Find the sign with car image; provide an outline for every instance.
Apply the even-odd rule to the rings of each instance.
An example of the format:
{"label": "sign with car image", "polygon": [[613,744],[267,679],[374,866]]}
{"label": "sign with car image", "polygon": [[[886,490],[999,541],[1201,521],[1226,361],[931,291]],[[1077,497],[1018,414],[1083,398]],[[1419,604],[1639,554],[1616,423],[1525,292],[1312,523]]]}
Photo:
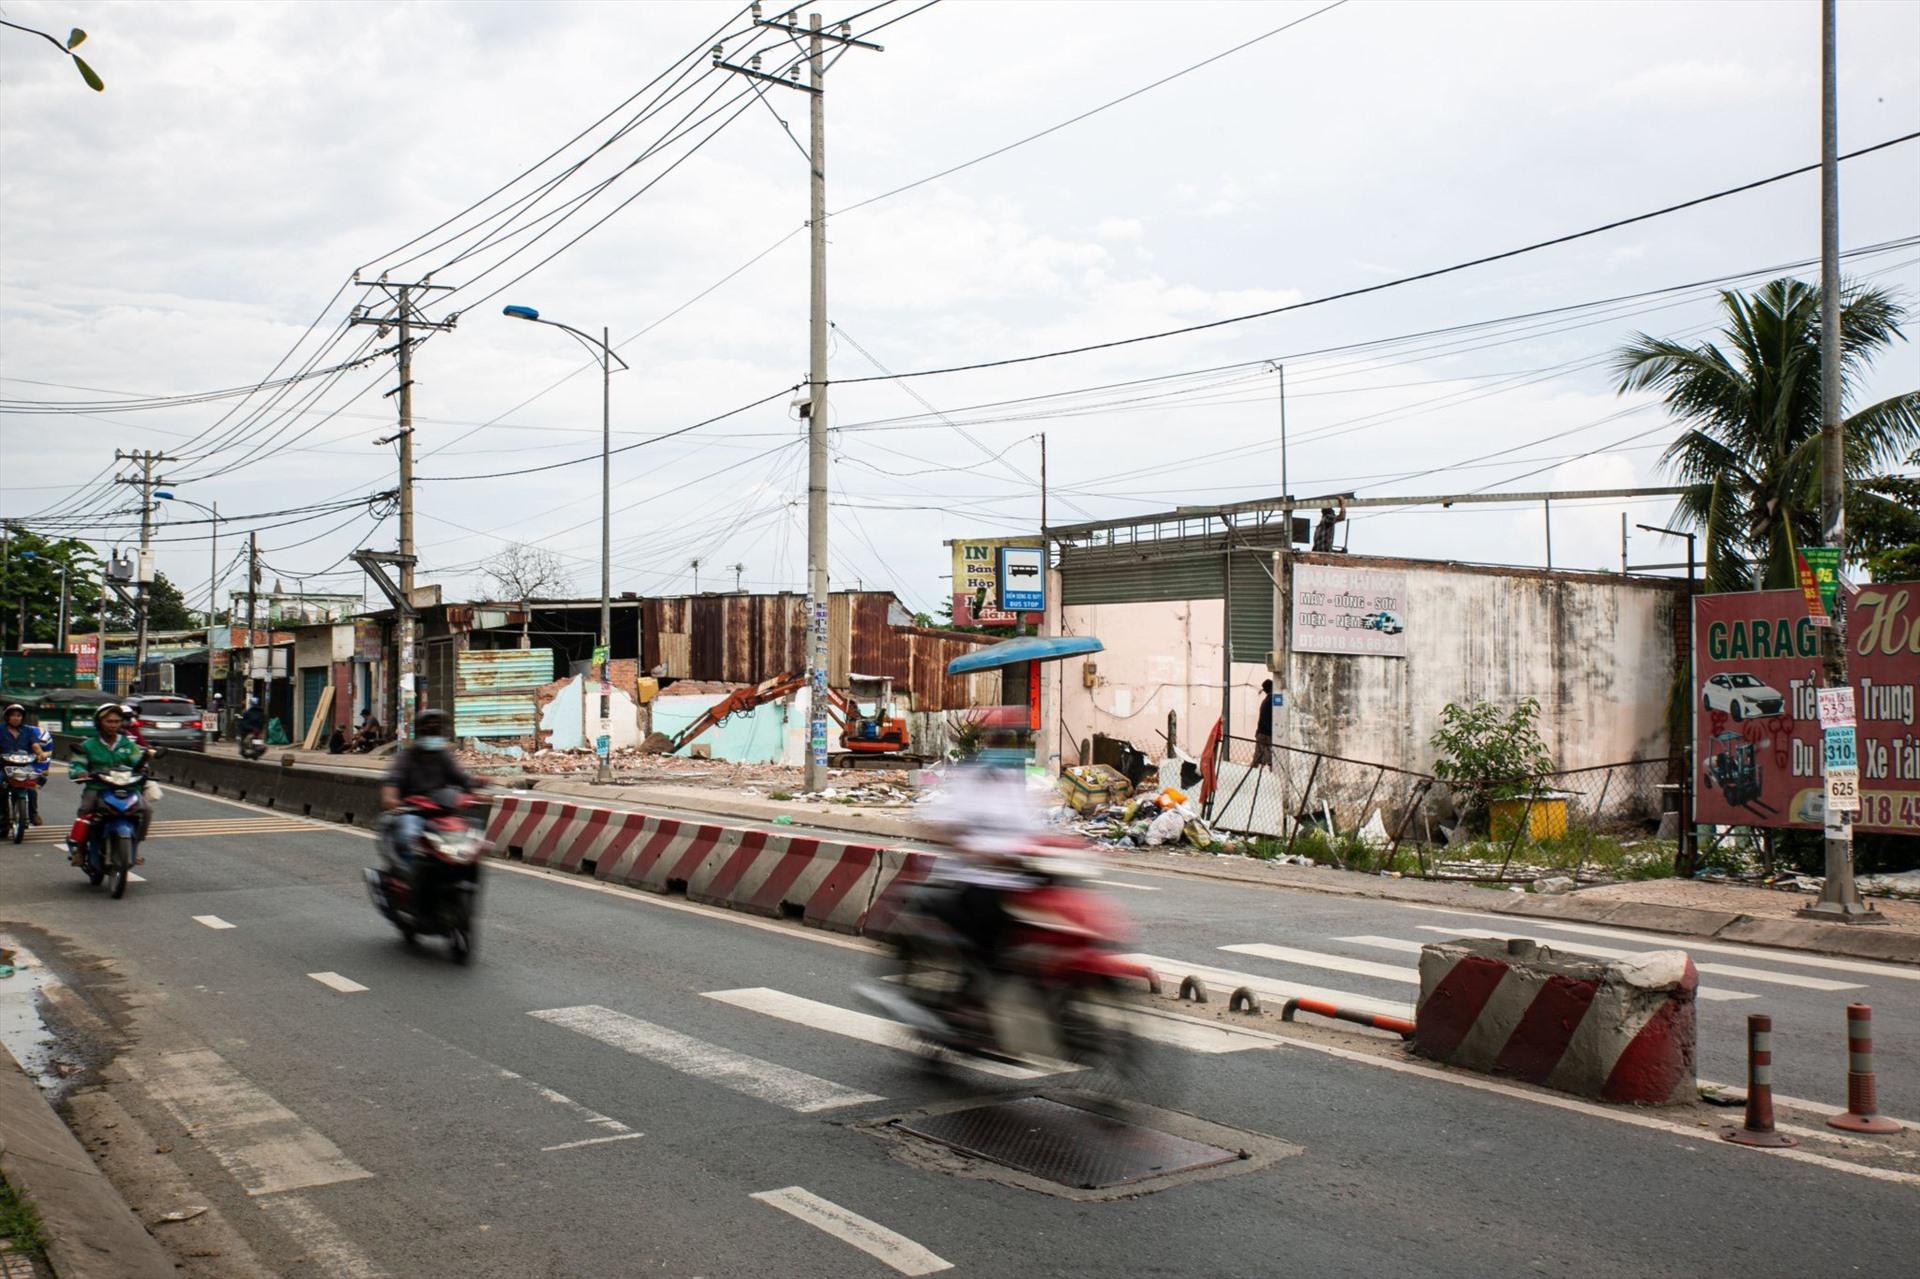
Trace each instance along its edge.
{"label": "sign with car image", "polygon": [[1293,570],[1292,647],[1294,651],[1378,656],[1401,658],[1406,657],[1406,573],[1398,571],[1297,562]]}
{"label": "sign with car image", "polygon": [[1798,589],[1695,596],[1693,645],[1696,820],[1709,824],[1816,829],[1824,826],[1832,791],[1834,811],[1856,811],[1856,829],[1920,834],[1920,726],[1916,724],[1915,686],[1920,683],[1920,583],[1869,584],[1848,592],[1849,698],[1839,690],[1822,690],[1821,631]]}

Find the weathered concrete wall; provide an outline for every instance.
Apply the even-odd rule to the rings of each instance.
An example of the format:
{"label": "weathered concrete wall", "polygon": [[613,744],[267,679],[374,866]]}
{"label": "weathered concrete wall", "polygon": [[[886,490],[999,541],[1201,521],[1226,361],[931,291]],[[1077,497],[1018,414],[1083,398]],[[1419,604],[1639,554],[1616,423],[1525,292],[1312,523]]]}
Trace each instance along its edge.
{"label": "weathered concrete wall", "polygon": [[[769,763],[781,761],[788,716],[785,704],[770,703],[756,707],[752,712],[728,717],[676,753],[684,757],[690,754],[694,745],[706,746],[714,759],[743,763]],[[688,726],[713,705],[725,699],[726,694],[662,695],[651,704],[654,731],[672,736]]]}
{"label": "weathered concrete wall", "polygon": [[[564,682],[540,708],[537,732],[542,746],[557,750],[584,750],[592,748],[594,736],[598,733],[599,699],[599,681],[586,675],[577,675]],[[611,737],[613,748],[637,747],[644,735],[640,728],[639,710],[629,685],[623,686],[615,679],[610,696]]]}
{"label": "weathered concrete wall", "polygon": [[[1052,664],[1059,668],[1044,687],[1048,693],[1059,690],[1061,712],[1051,727],[1070,740],[1062,747],[1066,764],[1076,763],[1078,743],[1100,734],[1126,739],[1156,758],[1164,752],[1168,711],[1177,712],[1176,741],[1197,758],[1221,710],[1223,611],[1221,599],[1057,606],[1059,634],[1099,637],[1106,646],[1105,652]],[[1269,676],[1263,664],[1239,662],[1232,667],[1232,715],[1234,735],[1252,737],[1262,681]],[[1092,660],[1097,672],[1093,689],[1085,687],[1082,664]]]}
{"label": "weathered concrete wall", "polygon": [[1300,562],[1346,562],[1407,573],[1406,658],[1293,653],[1289,724],[1275,726],[1278,740],[1331,754],[1425,771],[1435,759],[1429,742],[1446,704],[1481,699],[1508,707],[1531,695],[1540,701],[1543,733],[1558,768],[1569,769],[1668,755],[1666,712],[1678,656],[1674,627],[1684,614],[1679,584],[1607,575],[1516,570],[1425,561],[1307,555]]}

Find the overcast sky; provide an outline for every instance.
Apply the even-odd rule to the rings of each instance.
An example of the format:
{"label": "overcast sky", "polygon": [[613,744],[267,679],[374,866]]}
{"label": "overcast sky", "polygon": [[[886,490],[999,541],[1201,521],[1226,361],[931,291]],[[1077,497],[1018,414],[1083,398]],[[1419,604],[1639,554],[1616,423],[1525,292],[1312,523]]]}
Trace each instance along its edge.
{"label": "overcast sky", "polygon": [[[416,355],[421,576],[461,596],[505,540],[535,542],[565,556],[583,594],[598,588],[598,462],[507,478],[458,479],[589,457],[598,447],[600,385],[567,335],[501,317],[508,301],[627,343],[611,390],[616,447],[774,395],[762,408],[615,457],[614,589],[656,593],[715,587],[804,588],[804,446],[785,389],[806,376],[806,161],[807,99],[777,86],[758,102],[702,53],[737,10],[712,4],[105,4],[5,1],[0,16],[59,34],[80,25],[107,92],[95,95],[45,41],[0,29],[0,398],[33,401],[183,395],[259,383],[288,352],[321,368],[386,344],[347,320],[355,268],[461,287],[428,314],[471,308]],[[845,380],[1020,356],[1189,325],[1381,282],[1676,203],[1818,160],[1819,5],[1350,2],[1025,146],[830,219],[831,376]],[[834,585],[888,586],[929,612],[948,590],[945,538],[1037,529],[1038,431],[1047,432],[1053,524],[1279,493],[1277,378],[1257,365],[1170,383],[983,410],[984,405],[1271,359],[1286,362],[1290,489],[1370,495],[1657,485],[1659,448],[1675,433],[1656,407],[1615,395],[1600,359],[1638,330],[1693,338],[1714,322],[1705,290],[1359,351],[1330,349],[1771,268],[1818,256],[1818,180],[1812,175],[1511,261],[1203,333],[998,369],[834,388]],[[1314,12],[1319,3],[1041,4],[944,0],[893,25],[833,67],[827,104],[830,209],[840,210],[976,158]],[[126,494],[102,503],[86,486],[119,449],[168,449],[178,495],[246,516],[365,496],[393,485],[391,359],[258,399],[68,416],[0,414],[0,515],[82,507],[124,540]],[[1920,5],[1875,2],[1840,4],[1841,148],[1848,151],[1920,128]],[[1539,564],[1545,552],[1537,507],[1373,514],[1351,528],[1354,551]],[[289,588],[361,590],[348,551],[394,544],[397,521],[347,512],[257,519],[264,557]],[[1842,165],[1844,248],[1920,233],[1920,141]],[[1661,524],[1670,500],[1554,511],[1556,566],[1618,567],[1620,512]],[[635,100],[519,185],[404,249],[570,140],[691,52],[683,95],[602,147],[650,98]],[[1858,258],[1851,270],[1917,301],[1920,247]],[[163,540],[159,565],[191,592],[206,591],[207,542]],[[1906,344],[1885,358],[1863,393],[1877,398],[1920,384],[1920,353]],[[525,232],[450,262],[503,220],[549,213]],[[1679,559],[1680,547],[1636,534],[1635,563]],[[530,275],[494,293],[631,196],[633,201]],[[860,32],[915,8],[900,0],[854,21]],[[785,44],[766,35],[763,67],[784,66]],[[541,203],[514,203],[577,164]],[[692,133],[650,152],[690,109]],[[163,539],[204,538],[204,528],[176,522]],[[833,22],[872,0],[819,8]]]}

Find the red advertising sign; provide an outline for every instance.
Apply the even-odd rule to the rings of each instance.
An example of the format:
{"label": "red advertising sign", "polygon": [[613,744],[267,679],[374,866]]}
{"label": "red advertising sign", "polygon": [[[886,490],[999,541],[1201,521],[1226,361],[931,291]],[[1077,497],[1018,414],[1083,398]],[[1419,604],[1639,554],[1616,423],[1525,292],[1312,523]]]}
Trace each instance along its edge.
{"label": "red advertising sign", "polygon": [[67,651],[76,657],[76,675],[97,675],[99,650],[97,636],[89,636],[84,638],[71,638],[67,645]]}
{"label": "red advertising sign", "polygon": [[[1800,590],[1700,595],[1694,598],[1694,692],[1696,755],[1695,820],[1715,824],[1814,829],[1824,826],[1823,736],[1820,716],[1821,634]],[[1854,823],[1858,830],[1920,833],[1920,724],[1915,690],[1920,686],[1920,582],[1863,585],[1847,596],[1849,676],[1855,699],[1861,809]]]}

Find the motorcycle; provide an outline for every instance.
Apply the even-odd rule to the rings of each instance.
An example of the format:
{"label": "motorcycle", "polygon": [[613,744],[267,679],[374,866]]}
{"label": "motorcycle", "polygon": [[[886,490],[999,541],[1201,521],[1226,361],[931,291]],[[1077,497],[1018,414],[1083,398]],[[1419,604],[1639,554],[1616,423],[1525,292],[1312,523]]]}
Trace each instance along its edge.
{"label": "motorcycle", "polygon": [[256,733],[242,735],[238,742],[238,753],[243,759],[254,760],[262,758],[267,752],[267,744],[263,735]]}
{"label": "motorcycle", "polygon": [[8,798],[7,813],[7,830],[15,844],[21,843],[30,823],[31,801],[39,782],[39,776],[34,767],[34,758],[29,752],[9,753],[0,759],[0,766],[4,766],[5,781]]}
{"label": "motorcycle", "polygon": [[112,878],[111,895],[115,900],[124,896],[131,868],[139,862],[140,831],[146,808],[145,789],[148,782],[147,762],[144,758],[138,767],[91,774],[90,779],[104,783],[99,805],[88,821],[84,841],[75,852],[75,864],[87,874],[91,886],[98,887],[105,879]]}
{"label": "motorcycle", "polygon": [[[474,950],[481,861],[486,850],[481,809],[469,792],[445,787],[429,796],[405,796],[404,807],[424,820],[413,846],[411,872],[402,869],[389,851],[382,866],[365,868],[364,874],[370,895],[379,911],[398,928],[405,943],[411,947],[419,936],[447,936],[455,963],[466,964]],[[382,833],[383,844],[391,835]]]}
{"label": "motorcycle", "polygon": [[[935,1063],[947,1053],[1020,1062],[1065,1062],[1084,1069],[1086,1081],[1106,1090],[1133,1091],[1147,1072],[1143,1042],[1133,1031],[1131,1003],[1152,983],[1149,970],[1120,956],[1130,928],[1120,910],[1087,883],[1098,871],[1066,850],[1072,845],[1037,841],[1032,853],[986,887],[977,872],[946,870],[944,858],[927,880],[911,889],[886,939],[892,948],[890,981],[856,986],[856,993],[911,1029]],[[975,941],[982,908],[1001,912],[992,962]]]}

